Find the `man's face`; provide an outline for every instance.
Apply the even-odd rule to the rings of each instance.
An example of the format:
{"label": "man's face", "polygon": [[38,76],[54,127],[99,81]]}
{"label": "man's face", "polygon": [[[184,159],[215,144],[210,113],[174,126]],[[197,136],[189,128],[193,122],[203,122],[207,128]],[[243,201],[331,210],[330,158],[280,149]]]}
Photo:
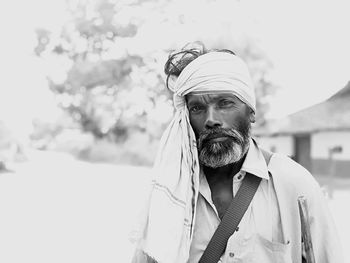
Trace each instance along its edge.
{"label": "man's face", "polygon": [[251,123],[253,120],[254,116],[249,107],[235,96],[231,93],[214,94],[196,95],[190,94],[186,96],[187,105],[189,112],[190,122],[197,138],[198,146],[199,160],[203,165],[214,168],[220,167],[228,164],[237,162],[243,157],[247,150],[249,145]]}

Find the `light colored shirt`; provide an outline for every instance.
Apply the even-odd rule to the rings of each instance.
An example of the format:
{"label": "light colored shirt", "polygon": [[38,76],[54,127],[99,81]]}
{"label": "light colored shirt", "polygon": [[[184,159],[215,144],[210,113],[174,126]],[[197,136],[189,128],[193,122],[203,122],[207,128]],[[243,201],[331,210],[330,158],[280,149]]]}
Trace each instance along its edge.
{"label": "light colored shirt", "polygon": [[[238,226],[238,230],[229,238],[224,255],[221,258],[220,262],[224,263],[233,262],[274,262],[279,259],[284,260],[279,262],[290,262],[285,260],[288,248],[288,240],[284,240],[280,216],[276,194],[273,183],[273,179],[269,175],[266,162],[261,152],[255,143],[251,140],[247,156],[242,166],[241,171],[234,176],[232,188],[235,196],[241,184],[246,172],[262,178],[261,182],[254,197],[242,219]],[[197,263],[207,246],[216,229],[220,223],[220,218],[211,197],[211,191],[205,176],[201,170],[200,179],[199,194],[197,202],[195,226],[190,252],[189,263]]]}

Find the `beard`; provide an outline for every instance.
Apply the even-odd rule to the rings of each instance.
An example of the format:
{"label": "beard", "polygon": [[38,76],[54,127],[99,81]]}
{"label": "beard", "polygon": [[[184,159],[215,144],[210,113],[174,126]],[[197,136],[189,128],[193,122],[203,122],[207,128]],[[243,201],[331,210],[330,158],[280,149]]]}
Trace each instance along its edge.
{"label": "beard", "polygon": [[[238,129],[233,129],[215,128],[208,130],[206,130],[199,134],[198,142],[198,146],[199,158],[200,163],[207,167],[216,168],[240,161],[244,156],[247,152],[249,147],[250,129],[250,123],[245,123]],[[220,138],[219,140],[215,140],[216,138]]]}

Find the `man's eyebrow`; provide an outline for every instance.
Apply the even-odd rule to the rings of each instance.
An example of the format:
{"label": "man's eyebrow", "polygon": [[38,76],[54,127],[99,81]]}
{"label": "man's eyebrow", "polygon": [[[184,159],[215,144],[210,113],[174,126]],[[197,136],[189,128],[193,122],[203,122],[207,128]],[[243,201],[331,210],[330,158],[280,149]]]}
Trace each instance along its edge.
{"label": "man's eyebrow", "polygon": [[188,104],[204,103],[197,97],[189,97],[191,98],[187,98],[187,104],[190,105]]}
{"label": "man's eyebrow", "polygon": [[189,106],[201,105],[204,104],[203,102],[196,100],[192,101],[190,101],[186,104]]}

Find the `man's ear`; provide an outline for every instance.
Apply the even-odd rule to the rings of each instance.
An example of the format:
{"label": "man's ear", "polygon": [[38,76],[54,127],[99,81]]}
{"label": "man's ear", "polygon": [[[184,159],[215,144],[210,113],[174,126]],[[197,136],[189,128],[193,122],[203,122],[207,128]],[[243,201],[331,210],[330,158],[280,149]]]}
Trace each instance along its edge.
{"label": "man's ear", "polygon": [[255,113],[252,109],[250,113],[249,119],[251,123],[255,123],[256,119],[255,118]]}

